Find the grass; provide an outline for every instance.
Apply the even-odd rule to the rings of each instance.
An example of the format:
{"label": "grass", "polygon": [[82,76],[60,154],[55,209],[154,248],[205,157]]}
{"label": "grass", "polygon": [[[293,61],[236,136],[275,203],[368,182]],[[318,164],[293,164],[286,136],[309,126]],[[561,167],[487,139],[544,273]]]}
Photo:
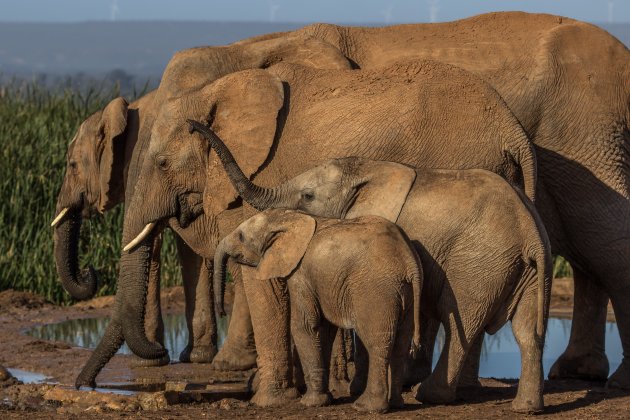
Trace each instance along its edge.
{"label": "grass", "polygon": [[[116,90],[92,90],[83,94],[71,91],[47,91],[34,84],[21,84],[0,88],[0,240],[0,290],[12,289],[33,291],[57,303],[67,303],[71,300],[58,281],[53,256],[52,230],[49,224],[55,212],[55,203],[65,170],[65,156],[68,144],[82,121],[117,95]],[[81,242],[82,268],[89,262],[96,268],[99,276],[99,296],[115,292],[122,227],[122,205],[102,216],[84,221]],[[165,236],[163,251],[162,279],[164,286],[181,283],[174,240],[169,231]]]}
{"label": "grass", "polygon": [[[35,292],[57,303],[70,303],[70,298],[58,282],[53,256],[52,230],[49,225],[55,213],[55,203],[65,169],[65,156],[68,144],[82,121],[117,95],[116,91],[91,90],[84,94],[73,91],[48,91],[33,84],[0,88],[0,192],[0,291],[10,288]],[[96,267],[99,277],[99,295],[114,294],[121,246],[122,205],[100,217],[95,217],[84,222],[81,241],[81,267],[89,263]],[[167,230],[162,251],[162,285],[167,286],[181,283],[173,234]],[[570,266],[559,257],[554,262],[554,277],[572,276]]]}

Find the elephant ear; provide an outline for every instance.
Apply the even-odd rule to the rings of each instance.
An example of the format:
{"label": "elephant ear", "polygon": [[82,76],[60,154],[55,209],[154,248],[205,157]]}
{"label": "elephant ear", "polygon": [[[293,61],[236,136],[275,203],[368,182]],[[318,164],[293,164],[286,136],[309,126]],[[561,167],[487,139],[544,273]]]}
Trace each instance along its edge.
{"label": "elephant ear", "polygon": [[[231,74],[220,79],[204,89],[203,94],[209,100],[210,120],[212,128],[228,147],[245,175],[249,178],[262,166],[269,154],[275,139],[278,113],[284,105],[284,88],[280,78],[264,70],[256,69]],[[226,209],[239,196],[232,185],[215,151],[211,150],[208,160],[207,180],[203,200],[205,213],[217,215]]]}
{"label": "elephant ear", "polygon": [[[258,279],[263,280],[287,277],[293,272],[300,262],[306,251],[314,233],[316,228],[316,222],[313,217],[303,213],[291,211],[286,211],[282,218],[281,226],[277,229],[272,229],[265,239],[264,247],[266,248],[256,270]],[[270,226],[275,225],[274,221],[270,221]]]}
{"label": "elephant ear", "polygon": [[102,137],[98,146],[100,150],[99,171],[100,196],[99,203],[99,211],[103,212],[119,202],[121,196],[124,192],[124,162],[125,138],[124,134],[127,126],[127,121],[128,103],[124,98],[118,97],[110,102],[102,112],[100,124],[100,129],[102,133]]}
{"label": "elephant ear", "polygon": [[361,167],[358,171],[361,181],[356,187],[355,201],[344,216],[349,219],[365,215],[375,215],[380,216],[392,222],[396,222],[410,190],[416,178],[416,170],[396,162],[367,161],[362,163]]}

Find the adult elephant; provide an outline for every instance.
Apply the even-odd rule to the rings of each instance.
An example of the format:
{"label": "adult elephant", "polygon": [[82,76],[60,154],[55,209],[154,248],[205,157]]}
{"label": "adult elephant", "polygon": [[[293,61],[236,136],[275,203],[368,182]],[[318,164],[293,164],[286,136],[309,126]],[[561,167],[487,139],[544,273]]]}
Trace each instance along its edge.
{"label": "adult elephant", "polygon": [[[134,176],[129,177],[129,169],[134,150],[140,138],[148,138],[157,104],[154,99],[156,91],[151,91],[129,105],[122,96],[112,100],[107,106],[88,117],[80,126],[68,149],[66,171],[57,200],[56,216],[52,223],[54,230],[54,253],[57,270],[64,289],[75,299],[89,299],[97,292],[97,275],[92,265],[80,271],[78,263],[79,234],[83,218],[103,213],[124,202],[126,186],[135,184]],[[206,265],[201,260],[181,239],[177,237],[177,243],[184,282],[187,322],[190,334],[187,347],[179,356],[180,361],[210,362],[216,352],[216,325],[213,312],[206,309],[210,301],[209,277]],[[164,330],[160,307],[160,253],[156,252],[151,261],[145,321],[145,331],[149,339],[163,344]],[[137,360],[133,363],[145,366],[168,363],[168,357],[155,360]],[[161,245],[161,238],[156,236],[156,250]],[[194,312],[195,307],[202,308]]]}
{"label": "adult elephant", "polygon": [[630,175],[628,164],[630,149],[630,53],[624,45],[605,31],[593,25],[558,16],[515,12],[486,14],[448,23],[403,25],[378,28],[362,28],[317,24],[301,28],[297,33],[320,38],[335,46],[359,68],[385,65],[404,56],[431,58],[456,65],[480,76],[495,88],[517,117],[536,147],[539,169],[537,207],[549,232],[553,252],[569,260],[574,271],[575,295],[571,337],[567,348],[550,370],[550,378],[573,377],[602,380],[608,377],[609,365],[604,350],[605,325],[608,297],[612,302],[624,350],[623,362],[607,381],[610,387],[630,388]]}
{"label": "adult elephant", "polygon": [[[535,162],[532,146],[514,116],[493,89],[475,76],[456,67],[428,60],[405,62],[372,71],[317,70],[307,67],[282,63],[265,70],[251,70],[235,73],[162,103],[152,131],[151,138],[125,220],[124,232],[125,250],[117,296],[125,340],[137,355],[159,357],[161,350],[142,337],[141,323],[146,269],[157,227],[167,219],[194,250],[207,257],[214,252],[219,239],[255,211],[251,207],[241,208],[236,193],[218,158],[210,154],[206,140],[188,135],[187,119],[201,119],[209,122],[227,143],[247,176],[254,175],[259,183],[273,185],[329,158],[352,155],[395,161],[422,167],[459,168],[486,168],[502,175],[516,184],[522,184],[531,198],[534,194]],[[258,308],[251,314],[257,350],[260,385],[252,401],[261,405],[277,404],[294,395],[290,381],[289,335],[281,321],[287,310],[287,296],[280,282],[252,283],[247,268],[243,268],[243,284],[247,303]],[[231,217],[231,229],[227,231],[226,214]]]}
{"label": "adult elephant", "polygon": [[[516,116],[535,145],[539,166],[537,207],[549,232],[553,252],[566,258],[574,269],[575,292],[573,320],[569,345],[549,372],[552,378],[573,377],[602,380],[608,378],[609,366],[604,350],[605,324],[608,296],[612,301],[626,355],[630,355],[630,203],[628,160],[630,84],[630,53],[624,45],[605,31],[593,25],[558,16],[515,12],[485,14],[449,23],[400,25],[380,28],[348,27],[324,24],[310,25],[293,32],[290,36],[316,37],[335,47],[352,62],[353,67],[368,68],[387,65],[403,57],[431,58],[456,65],[480,76],[496,89]],[[608,386],[630,388],[630,356],[625,356],[622,363],[609,380]],[[286,38],[286,33],[264,35],[261,39]]]}
{"label": "adult elephant", "polygon": [[[104,211],[125,200],[129,201],[148,146],[157,111],[165,99],[179,94],[242,68],[266,67],[279,60],[329,68],[349,68],[350,64],[335,48],[317,39],[298,37],[265,40],[258,37],[250,44],[246,40],[230,46],[189,49],[177,54],[167,68],[164,80],[159,89],[133,103],[129,108],[122,98],[116,101],[115,116],[111,115],[107,108],[96,113],[83,123],[70,149],[66,177],[58,200],[57,215],[53,222],[57,232],[67,233],[64,241],[57,241],[59,274],[71,273],[67,290],[86,289],[79,298],[87,298],[94,293],[96,280],[93,270],[88,268],[90,276],[80,276],[77,262],[78,234],[80,227],[79,211],[88,204],[85,200],[88,194],[97,194],[102,185],[116,185],[116,195],[99,211]],[[210,362],[216,352],[216,324],[211,306],[211,293],[208,276],[211,271],[199,253],[194,253],[184,240],[177,238],[186,295],[186,313],[189,332],[189,344],[179,357],[181,361]],[[150,257],[143,269],[149,280],[149,292],[137,303],[147,308],[143,318],[146,326],[144,336],[151,342],[160,342],[162,331],[159,296],[159,261],[160,235],[155,235]],[[103,340],[76,380],[76,387],[83,385],[94,386],[95,376],[122,344],[123,338],[121,310],[115,309],[114,315]],[[232,339],[225,346],[236,350],[227,352],[238,365],[229,364],[229,368],[248,369],[256,364],[256,355],[247,307],[239,303],[243,295],[238,281],[235,306],[246,309],[243,316],[236,316],[232,323],[235,331],[241,331],[242,341]],[[224,212],[218,223],[233,228],[239,223],[231,222],[237,212]],[[159,357],[148,358],[143,364],[152,364],[151,360],[167,361],[168,355],[162,350]],[[104,173],[113,159],[120,170],[108,174]],[[108,136],[108,128],[114,121],[119,131],[113,136]],[[185,222],[171,221],[177,229]],[[104,153],[108,148],[114,148],[115,153]],[[125,254],[119,263],[125,268]],[[237,266],[233,273],[238,278],[240,274]],[[132,271],[126,274],[132,276],[140,274]],[[211,260],[213,254],[204,253]],[[160,228],[170,225],[166,221]],[[121,304],[117,298],[116,309]]]}

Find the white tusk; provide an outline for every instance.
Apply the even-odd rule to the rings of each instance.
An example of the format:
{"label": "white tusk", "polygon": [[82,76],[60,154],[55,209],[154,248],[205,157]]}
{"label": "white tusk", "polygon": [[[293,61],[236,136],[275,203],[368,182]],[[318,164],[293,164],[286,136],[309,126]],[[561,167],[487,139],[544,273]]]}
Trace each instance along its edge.
{"label": "white tusk", "polygon": [[60,212],[54,219],[51,224],[51,227],[55,227],[65,216],[69,210],[68,206],[67,208],[63,208]]}
{"label": "white tusk", "polygon": [[129,251],[133,249],[145,239],[152,230],[156,224],[155,222],[149,222],[145,227],[136,238],[135,238],[124,247],[123,250],[125,252]]}

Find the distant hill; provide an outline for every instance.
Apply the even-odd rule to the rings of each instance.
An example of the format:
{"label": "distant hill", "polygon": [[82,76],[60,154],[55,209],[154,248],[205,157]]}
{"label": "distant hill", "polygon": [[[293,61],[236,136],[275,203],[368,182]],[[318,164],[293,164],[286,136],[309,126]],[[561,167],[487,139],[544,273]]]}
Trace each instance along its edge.
{"label": "distant hill", "polygon": [[[205,45],[222,45],[248,37],[265,33],[291,30],[305,25],[299,23],[193,22],[139,22],[121,21],[117,22],[52,23],[0,23],[0,74],[4,80],[16,76],[20,78],[31,78],[35,75],[46,84],[69,80],[69,75],[78,80],[119,80],[126,85],[142,85],[148,78],[152,80],[152,85],[156,84],[166,64],[174,52],[191,47]],[[603,24],[599,25],[630,46],[630,24]]]}

